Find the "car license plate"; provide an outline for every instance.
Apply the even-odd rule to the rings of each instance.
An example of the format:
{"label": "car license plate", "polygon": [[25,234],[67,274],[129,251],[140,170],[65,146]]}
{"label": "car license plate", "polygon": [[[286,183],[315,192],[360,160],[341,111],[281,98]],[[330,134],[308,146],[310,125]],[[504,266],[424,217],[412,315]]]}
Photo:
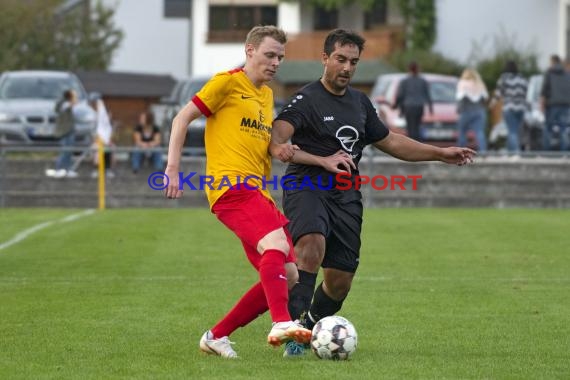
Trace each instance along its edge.
{"label": "car license plate", "polygon": [[51,135],[51,128],[48,126],[36,126],[38,127],[30,128],[29,131],[29,135],[31,136],[35,136],[42,137]]}
{"label": "car license plate", "polygon": [[453,139],[453,130],[445,129],[426,129],[428,128],[424,129],[424,135],[426,139]]}

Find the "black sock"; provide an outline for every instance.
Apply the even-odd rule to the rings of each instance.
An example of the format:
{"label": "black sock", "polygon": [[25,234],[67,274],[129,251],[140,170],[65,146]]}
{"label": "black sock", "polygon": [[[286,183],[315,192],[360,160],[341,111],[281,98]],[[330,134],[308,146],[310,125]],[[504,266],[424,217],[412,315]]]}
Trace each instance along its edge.
{"label": "black sock", "polygon": [[324,317],[331,316],[341,309],[344,299],[339,301],[334,300],[325,293],[323,289],[323,283],[321,282],[317,288],[314,295],[313,303],[311,304],[309,312],[305,321],[305,328],[312,329],[317,322]]}
{"label": "black sock", "polygon": [[312,300],[316,282],[317,274],[311,273],[305,271],[299,270],[299,282],[289,291],[289,302],[288,306],[290,315],[293,320],[300,319],[302,314],[308,311]]}

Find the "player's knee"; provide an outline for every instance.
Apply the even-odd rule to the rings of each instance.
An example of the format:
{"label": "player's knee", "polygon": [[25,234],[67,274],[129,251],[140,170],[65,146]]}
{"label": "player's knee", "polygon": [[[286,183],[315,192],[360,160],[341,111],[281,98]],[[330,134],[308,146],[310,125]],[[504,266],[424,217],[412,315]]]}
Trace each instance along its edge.
{"label": "player's knee", "polygon": [[323,235],[319,234],[308,234],[301,237],[297,242],[295,249],[298,261],[303,270],[316,271],[320,266],[324,257],[325,251],[325,240]]}
{"label": "player's knee", "polygon": [[283,252],[285,255],[289,255],[290,247],[289,243],[286,238],[282,238],[284,239],[279,239],[274,241],[270,244],[269,244],[267,249],[276,250]]}
{"label": "player's knee", "polygon": [[259,243],[257,248],[258,252],[262,254],[268,250],[277,250],[284,253],[286,255],[288,255],[290,250],[290,245],[285,233],[281,227],[280,229],[271,232],[261,239]]}

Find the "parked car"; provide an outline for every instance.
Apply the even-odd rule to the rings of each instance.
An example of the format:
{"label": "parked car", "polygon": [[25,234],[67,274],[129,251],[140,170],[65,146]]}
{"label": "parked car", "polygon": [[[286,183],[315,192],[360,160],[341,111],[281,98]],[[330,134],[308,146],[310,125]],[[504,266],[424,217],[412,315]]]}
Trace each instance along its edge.
{"label": "parked car", "polygon": [[[192,98],[204,85],[211,77],[195,77],[178,81],[174,87],[169,97],[161,99],[161,104],[164,114],[160,119],[162,120],[161,128],[163,135],[163,144],[168,145],[173,118]],[[193,149],[195,154],[203,154],[205,145],[204,140],[206,121],[206,117],[202,116],[188,124],[188,130],[184,147]],[[275,97],[274,102],[274,117],[286,104],[284,101]]]}
{"label": "parked car", "polygon": [[18,145],[45,144],[52,145],[57,143],[61,136],[56,135],[55,124],[56,117],[55,106],[65,90],[72,89],[78,93],[79,103],[74,111],[77,118],[76,123],[76,144],[86,146],[91,144],[96,125],[96,112],[88,105],[88,96],[80,81],[73,73],[60,71],[12,71],[3,73],[0,77],[0,144]]}
{"label": "parked car", "polygon": [[[458,134],[457,125],[458,118],[456,96],[458,77],[426,73],[421,75],[429,82],[434,114],[432,115],[426,110],[424,114],[420,128],[420,135],[425,142],[440,146],[450,146],[456,143]],[[371,101],[381,115],[385,116],[384,121],[391,130],[398,133],[407,134],[405,120],[399,109],[392,109],[392,106],[396,101],[399,84],[406,77],[406,73],[395,73],[378,76],[370,95]],[[474,137],[471,133],[468,137],[470,141],[474,141]]]}
{"label": "parked car", "polygon": [[[194,77],[192,78],[184,79],[177,82],[168,98],[161,99],[161,102],[164,107],[164,114],[161,127],[163,144],[168,145],[172,123],[173,119],[177,114],[192,98],[204,85],[211,77]],[[184,147],[187,148],[195,148],[197,153],[203,153],[204,145],[204,137],[206,121],[206,117],[202,116],[188,124],[188,130]]]}

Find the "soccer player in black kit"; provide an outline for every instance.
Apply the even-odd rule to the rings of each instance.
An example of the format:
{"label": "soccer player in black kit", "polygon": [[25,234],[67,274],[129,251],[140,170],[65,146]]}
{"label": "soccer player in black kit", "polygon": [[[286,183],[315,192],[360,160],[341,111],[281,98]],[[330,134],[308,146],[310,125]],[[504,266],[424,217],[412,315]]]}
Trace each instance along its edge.
{"label": "soccer player in black kit", "polygon": [[[336,28],[326,37],[322,57],[324,72],[320,79],[307,85],[297,92],[273,123],[270,150],[272,156],[289,163],[286,173],[288,183],[284,183],[283,207],[295,245],[300,280],[290,292],[289,309],[292,319],[298,318],[310,330],[319,319],[338,313],[347,296],[359,262],[363,208],[360,191],[354,186],[342,190],[335,188],[336,182],[335,173],[350,172],[353,183],[358,172],[358,164],[365,146],[371,144],[379,150],[405,161],[440,161],[451,164],[462,165],[472,162],[475,152],[468,148],[453,147],[441,148],[421,143],[400,134],[393,133],[382,123],[368,97],[363,93],[349,86],[365,43],[361,36],[351,31]],[[301,355],[304,347],[291,342],[286,348],[284,356]],[[323,267],[323,280],[315,290],[317,272]],[[314,186],[306,186],[309,178]]]}

